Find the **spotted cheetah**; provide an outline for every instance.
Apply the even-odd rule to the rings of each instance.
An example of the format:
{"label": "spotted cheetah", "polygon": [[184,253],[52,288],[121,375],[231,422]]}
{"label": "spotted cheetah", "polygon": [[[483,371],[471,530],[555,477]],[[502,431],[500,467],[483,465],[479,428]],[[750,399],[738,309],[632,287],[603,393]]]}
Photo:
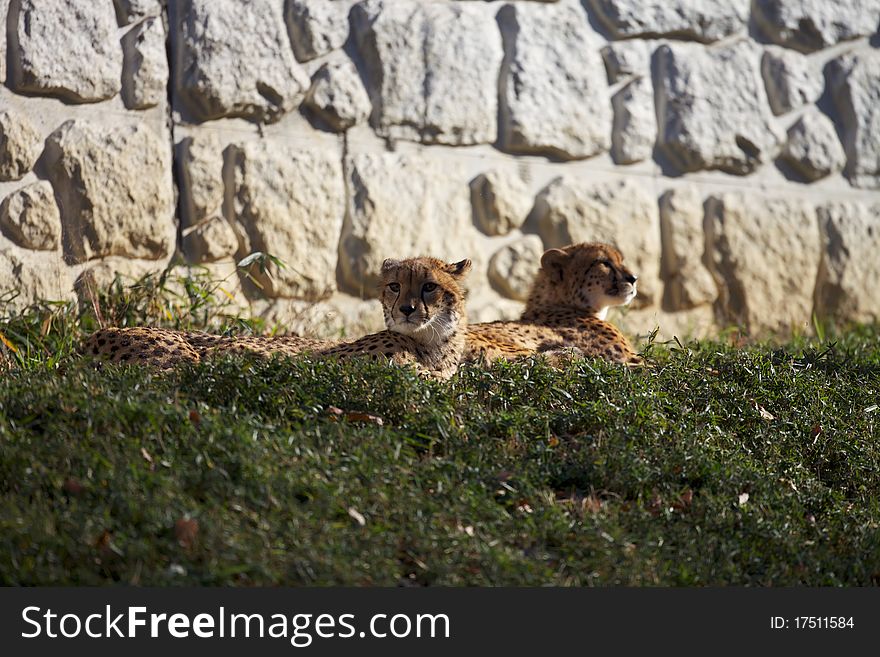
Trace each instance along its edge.
{"label": "spotted cheetah", "polygon": [[598,357],[612,362],[635,364],[642,363],[622,333],[605,319],[609,308],[629,304],[636,295],[637,276],[623,265],[621,253],[612,246],[598,243],[583,243],[546,251],[541,258],[541,267],[534,282],[524,311],[519,321],[475,324],[469,327],[464,361],[490,362],[499,359],[510,359],[542,352],[555,359],[565,355]]}
{"label": "spotted cheetah", "polygon": [[450,264],[434,258],[422,257],[403,260],[385,260],[381,271],[380,294],[387,330],[349,342],[333,342],[293,336],[275,337],[228,337],[199,332],[187,332],[154,328],[111,328],[99,330],[87,339],[82,349],[83,353],[115,362],[149,364],[166,370],[181,362],[198,362],[206,358],[226,353],[253,353],[266,356],[275,354],[294,355],[305,353],[343,358],[366,357],[414,367],[425,376],[446,380],[455,373],[465,347],[466,331],[465,296],[462,283],[471,266],[470,259]]}

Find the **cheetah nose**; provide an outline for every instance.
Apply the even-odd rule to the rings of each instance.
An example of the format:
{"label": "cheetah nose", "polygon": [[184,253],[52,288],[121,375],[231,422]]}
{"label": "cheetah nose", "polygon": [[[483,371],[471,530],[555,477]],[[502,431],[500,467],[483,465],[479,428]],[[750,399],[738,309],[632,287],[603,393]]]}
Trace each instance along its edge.
{"label": "cheetah nose", "polygon": [[630,273],[626,275],[625,274],[624,279],[625,281],[631,284],[635,284],[638,278],[636,275]]}
{"label": "cheetah nose", "polygon": [[404,315],[408,317],[415,311],[415,307],[411,305],[403,305],[399,307],[399,309]]}

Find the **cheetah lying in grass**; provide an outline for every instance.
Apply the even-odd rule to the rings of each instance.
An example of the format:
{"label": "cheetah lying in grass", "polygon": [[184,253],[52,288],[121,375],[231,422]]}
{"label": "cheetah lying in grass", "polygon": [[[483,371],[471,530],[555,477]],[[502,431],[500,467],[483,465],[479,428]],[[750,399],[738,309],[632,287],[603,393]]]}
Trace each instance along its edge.
{"label": "cheetah lying in grass", "polygon": [[613,362],[635,365],[642,363],[622,333],[605,319],[609,308],[628,304],[636,295],[636,276],[623,265],[621,252],[611,246],[598,243],[584,243],[546,251],[541,258],[541,265],[520,320],[477,324],[469,326],[464,361],[489,362],[500,359],[510,359],[540,353],[548,355],[552,360],[564,355],[596,357]]}
{"label": "cheetah lying in grass", "polygon": [[343,358],[366,357],[414,367],[423,375],[446,380],[456,372],[466,341],[465,295],[461,283],[472,265],[469,259],[450,264],[434,258],[422,257],[404,260],[385,260],[381,274],[381,299],[387,330],[349,342],[334,342],[298,337],[227,337],[198,332],[187,332],[153,328],[109,328],[98,331],[88,338],[82,349],[83,353],[114,362],[147,364],[167,369],[181,362],[198,362],[207,357],[231,353],[253,353],[266,356],[277,354],[290,355],[305,353]]}

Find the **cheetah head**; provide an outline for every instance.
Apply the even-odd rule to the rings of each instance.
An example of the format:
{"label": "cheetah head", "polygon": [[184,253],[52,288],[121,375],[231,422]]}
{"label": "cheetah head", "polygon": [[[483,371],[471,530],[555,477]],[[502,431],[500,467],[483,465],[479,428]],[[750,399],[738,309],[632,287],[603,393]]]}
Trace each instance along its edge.
{"label": "cheetah head", "polygon": [[604,320],[610,307],[628,305],[635,297],[637,276],[622,264],[623,256],[615,247],[601,243],[581,243],[547,251],[542,255],[540,268],[526,308],[572,306],[589,312]]}
{"label": "cheetah head", "polygon": [[471,261],[466,259],[456,263],[448,263],[429,256],[403,260],[387,259],[382,265],[380,289],[386,327],[390,330],[409,336],[427,345],[445,343],[465,322],[465,296],[462,283],[471,266]]}

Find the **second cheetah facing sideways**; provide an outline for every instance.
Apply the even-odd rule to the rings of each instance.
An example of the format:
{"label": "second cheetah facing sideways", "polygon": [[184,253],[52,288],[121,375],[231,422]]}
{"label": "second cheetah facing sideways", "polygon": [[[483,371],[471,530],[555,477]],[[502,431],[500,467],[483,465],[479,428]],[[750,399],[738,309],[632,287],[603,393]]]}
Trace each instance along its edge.
{"label": "second cheetah facing sideways", "polygon": [[499,359],[511,359],[537,353],[552,355],[561,353],[600,358],[613,362],[635,365],[642,362],[621,332],[605,318],[610,307],[626,305],[635,297],[637,276],[623,265],[621,253],[615,247],[599,243],[582,243],[559,249],[550,249],[544,253],[524,311],[520,320],[476,324],[469,327],[464,361],[490,362]]}
{"label": "second cheetah facing sideways", "polygon": [[461,283],[472,265],[468,259],[451,264],[433,258],[423,257],[404,260],[386,260],[382,267],[380,293],[387,330],[349,342],[331,342],[299,337],[234,337],[152,328],[110,328],[101,330],[92,335],[83,346],[83,353],[115,362],[144,364],[168,368],[182,361],[197,362],[207,357],[228,353],[244,353],[293,355],[304,353],[344,358],[365,357],[388,360],[399,365],[414,366],[421,374],[446,380],[455,373],[465,347],[465,295]]}

